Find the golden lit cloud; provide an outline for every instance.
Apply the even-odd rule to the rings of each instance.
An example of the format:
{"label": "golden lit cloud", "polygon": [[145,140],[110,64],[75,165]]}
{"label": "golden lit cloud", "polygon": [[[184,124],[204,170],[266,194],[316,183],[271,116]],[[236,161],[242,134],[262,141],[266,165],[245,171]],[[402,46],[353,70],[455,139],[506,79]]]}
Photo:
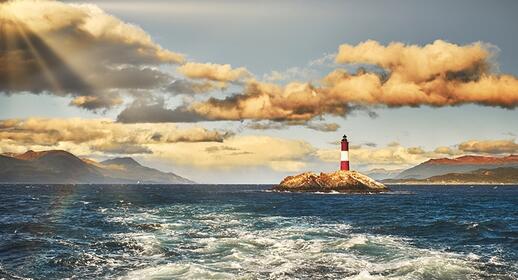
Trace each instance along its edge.
{"label": "golden lit cloud", "polygon": [[190,62],[178,67],[178,71],[184,75],[189,78],[196,79],[205,79],[214,81],[225,82],[231,82],[240,80],[251,76],[251,74],[243,67],[236,68],[234,69],[228,64],[223,65],[219,64],[205,63],[198,63]]}
{"label": "golden lit cloud", "polygon": [[462,46],[446,42],[441,40],[437,40],[432,43],[423,46],[415,45],[409,45],[399,42],[393,42],[385,46],[373,40],[369,40],[354,46],[347,44],[340,45],[335,61],[342,64],[353,63],[372,64],[388,70],[394,75],[395,73],[401,81],[424,82],[437,76],[451,75],[470,74],[476,75],[488,70],[491,53],[488,49],[487,45],[479,42],[468,45]]}
{"label": "golden lit cloud", "polygon": [[433,106],[447,106],[471,103],[490,106],[515,107],[518,103],[518,79],[511,75],[502,75],[491,72],[492,54],[490,47],[482,43],[477,43],[461,46],[438,40],[430,44],[422,46],[393,43],[383,46],[374,41],[368,41],[354,46],[345,44],[341,46],[336,58],[337,63],[370,64],[378,69],[369,71],[360,69],[357,73],[351,74],[342,69],[335,69],[322,79],[320,85],[302,82],[291,82],[283,86],[248,79],[243,93],[222,99],[212,98],[208,100],[191,104],[189,110],[205,118],[213,120],[240,120],[244,119],[261,120],[309,120],[326,114],[344,116],[351,110],[368,106],[386,106],[393,107],[426,105]]}
{"label": "golden lit cloud", "polygon": [[513,140],[484,140],[480,141],[474,140],[470,140],[472,141],[467,141],[459,144],[459,150],[466,153],[473,153],[496,154],[518,154],[518,144]]}
{"label": "golden lit cloud", "polygon": [[81,154],[99,152],[126,154],[137,153],[150,153],[147,145],[156,144],[168,144],[180,142],[221,142],[232,134],[224,131],[210,130],[196,126],[187,128],[179,128],[173,124],[127,124],[117,123],[107,119],[56,119],[31,118],[27,119],[12,119],[0,121],[0,136],[3,153],[16,146],[35,149],[40,148],[46,149],[75,146],[74,151],[80,148]]}
{"label": "golden lit cloud", "polygon": [[58,1],[42,0],[19,0],[0,3],[0,58],[0,92],[13,93],[29,92],[38,94],[43,92],[61,96],[69,95],[76,98],[69,104],[87,109],[109,108],[121,104],[121,93],[137,90],[147,90],[161,88],[171,83],[172,77],[158,69],[158,65],[184,63],[183,55],[165,49],[153,41],[149,35],[138,26],[126,23],[115,17],[106,13],[94,5],[82,4],[69,4]]}
{"label": "golden lit cloud", "polygon": [[223,169],[266,166],[277,171],[297,171],[302,170],[305,166],[306,158],[313,155],[315,149],[309,144],[303,141],[293,140],[263,136],[235,136],[223,140],[221,143],[176,143],[169,145],[157,144],[149,146],[154,152],[154,156],[168,160],[176,164],[190,166],[200,168]]}
{"label": "golden lit cloud", "polygon": [[472,103],[490,106],[515,107],[518,103],[518,80],[515,76],[495,74],[491,72],[493,54],[488,45],[480,42],[462,46],[439,40],[423,46],[413,45],[407,45],[397,42],[384,46],[375,41],[370,40],[354,46],[346,44],[340,46],[335,62],[342,63],[351,63],[372,64],[387,72],[388,77],[384,80],[368,73],[362,73],[355,75],[344,74],[339,77],[329,78],[333,81],[331,90],[335,95],[342,94],[349,96],[349,102],[355,102],[372,105],[405,106],[417,106],[421,105],[444,106]]}
{"label": "golden lit cloud", "polygon": [[[66,4],[58,1],[40,0],[18,0],[1,3],[0,12],[2,23],[10,25],[20,25],[43,37],[61,36],[63,32],[69,31],[67,38],[72,39],[82,39],[74,42],[60,42],[66,44],[72,44],[76,47],[87,47],[83,43],[96,43],[95,47],[110,47],[115,46],[124,47],[119,50],[119,56],[111,59],[121,59],[121,55],[127,55],[122,62],[137,62],[148,64],[164,63],[184,63],[184,57],[180,54],[169,51],[156,44],[146,32],[136,25],[126,23],[115,17],[106,13],[95,5],[85,4]],[[71,31],[78,32],[84,38],[75,38]],[[98,50],[100,52],[107,51],[114,55],[118,53],[114,50]]]}

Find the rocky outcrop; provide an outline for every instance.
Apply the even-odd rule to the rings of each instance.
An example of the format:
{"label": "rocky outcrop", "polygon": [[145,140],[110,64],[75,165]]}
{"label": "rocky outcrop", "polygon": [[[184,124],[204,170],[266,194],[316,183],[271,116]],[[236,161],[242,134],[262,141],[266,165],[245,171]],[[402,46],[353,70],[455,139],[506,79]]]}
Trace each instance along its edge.
{"label": "rocky outcrop", "polygon": [[337,171],[332,173],[322,173],[318,174],[311,172],[306,172],[298,175],[286,177],[279,185],[275,186],[272,190],[279,191],[304,192],[330,192],[353,193],[377,193],[390,191],[385,185],[384,185],[356,171]]}

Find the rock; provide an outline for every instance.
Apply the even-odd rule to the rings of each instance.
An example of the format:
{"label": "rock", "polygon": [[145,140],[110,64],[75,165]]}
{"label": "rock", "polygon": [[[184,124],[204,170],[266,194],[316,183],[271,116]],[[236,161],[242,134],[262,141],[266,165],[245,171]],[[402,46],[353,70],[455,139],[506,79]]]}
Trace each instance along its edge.
{"label": "rock", "polygon": [[338,171],[330,173],[322,173],[318,174],[311,172],[302,173],[298,175],[286,177],[280,184],[272,188],[272,190],[279,191],[304,192],[329,192],[354,193],[377,193],[390,191],[386,186],[356,171]]}

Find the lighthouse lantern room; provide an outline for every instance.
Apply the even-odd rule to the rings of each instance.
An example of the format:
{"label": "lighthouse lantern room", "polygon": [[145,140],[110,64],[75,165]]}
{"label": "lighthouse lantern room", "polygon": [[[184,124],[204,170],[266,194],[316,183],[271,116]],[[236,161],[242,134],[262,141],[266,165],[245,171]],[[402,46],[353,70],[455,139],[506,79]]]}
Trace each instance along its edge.
{"label": "lighthouse lantern room", "polygon": [[341,155],[340,170],[349,171],[350,169],[349,163],[348,148],[348,144],[347,136],[345,135],[343,135],[343,137],[341,141]]}

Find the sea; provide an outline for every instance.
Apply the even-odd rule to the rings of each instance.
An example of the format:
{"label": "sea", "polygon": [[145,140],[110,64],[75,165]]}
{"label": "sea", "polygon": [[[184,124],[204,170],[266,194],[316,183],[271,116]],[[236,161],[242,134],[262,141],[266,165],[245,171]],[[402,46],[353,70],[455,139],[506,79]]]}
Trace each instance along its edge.
{"label": "sea", "polygon": [[518,279],[518,186],[391,186],[393,192],[384,194],[277,193],[268,191],[270,185],[0,185],[0,279]]}

